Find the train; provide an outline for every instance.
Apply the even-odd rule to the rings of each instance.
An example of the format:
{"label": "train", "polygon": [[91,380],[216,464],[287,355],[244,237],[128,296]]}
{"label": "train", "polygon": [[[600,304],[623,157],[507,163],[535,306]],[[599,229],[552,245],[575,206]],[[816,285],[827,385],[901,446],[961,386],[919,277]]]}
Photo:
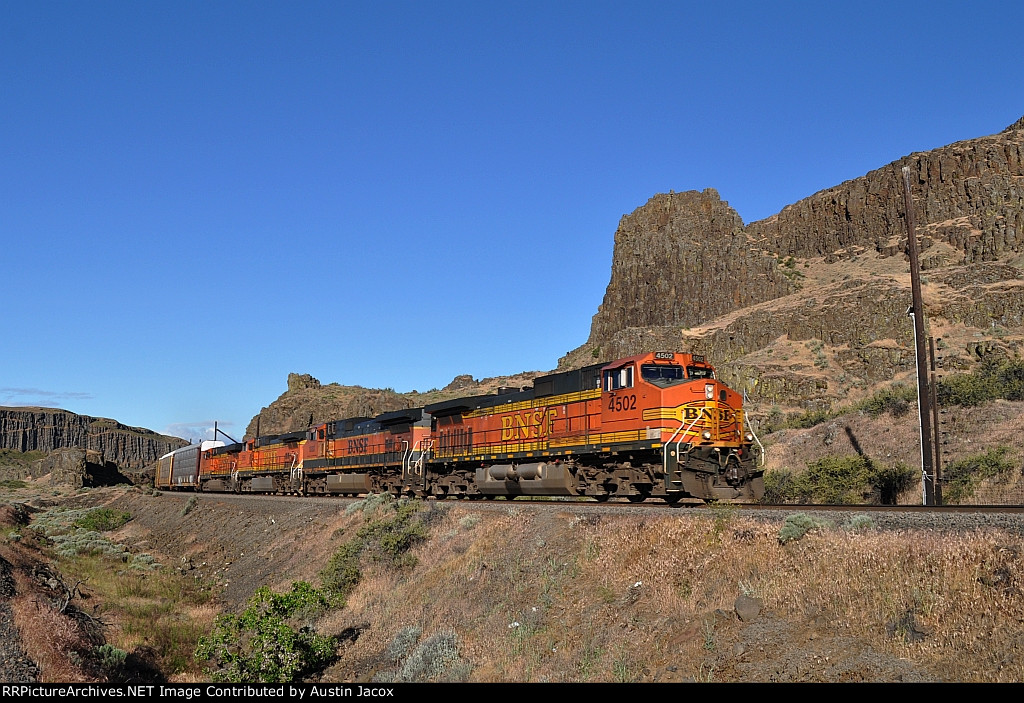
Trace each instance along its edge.
{"label": "train", "polygon": [[301,431],[245,439],[241,442],[206,441],[170,452],[159,459],[155,480],[157,489],[247,493],[354,496],[375,493],[426,498],[513,499],[521,496],[586,497],[600,502],[619,497],[637,503],[653,497],[674,505],[682,500],[756,502],[764,495],[764,449],[753,430],[745,425],[742,395],[716,378],[715,370],[703,355],[677,352],[651,352],[536,378],[532,387],[454,399],[378,415],[319,422]]}

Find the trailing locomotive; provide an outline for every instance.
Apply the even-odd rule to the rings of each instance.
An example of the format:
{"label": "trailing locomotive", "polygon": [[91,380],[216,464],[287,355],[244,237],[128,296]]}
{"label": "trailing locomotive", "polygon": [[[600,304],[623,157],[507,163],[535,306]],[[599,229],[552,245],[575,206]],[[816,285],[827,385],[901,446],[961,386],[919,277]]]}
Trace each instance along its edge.
{"label": "trailing locomotive", "polygon": [[156,480],[157,488],[269,493],[357,495],[376,492],[427,497],[488,498],[526,496],[588,496],[600,501],[619,496],[638,503],[651,496],[673,503],[685,498],[709,500],[758,500],[764,492],[761,446],[753,432],[745,430],[741,395],[716,379],[714,369],[699,355],[659,351],[536,378],[532,389],[450,400],[412,409],[322,423],[300,432],[250,439],[240,443],[206,442],[180,449],[161,458]]}

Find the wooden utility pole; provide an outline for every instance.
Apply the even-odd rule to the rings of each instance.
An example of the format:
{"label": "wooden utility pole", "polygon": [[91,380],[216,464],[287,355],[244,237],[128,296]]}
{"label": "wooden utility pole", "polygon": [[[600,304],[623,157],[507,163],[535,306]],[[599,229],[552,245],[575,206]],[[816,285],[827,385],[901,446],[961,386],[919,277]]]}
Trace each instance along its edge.
{"label": "wooden utility pole", "polygon": [[913,305],[910,312],[914,323],[915,351],[918,386],[918,398],[923,489],[923,502],[927,505],[935,505],[932,439],[929,384],[928,379],[928,366],[924,332],[924,317],[917,243],[910,187],[910,169],[905,165],[902,169],[908,238]]}

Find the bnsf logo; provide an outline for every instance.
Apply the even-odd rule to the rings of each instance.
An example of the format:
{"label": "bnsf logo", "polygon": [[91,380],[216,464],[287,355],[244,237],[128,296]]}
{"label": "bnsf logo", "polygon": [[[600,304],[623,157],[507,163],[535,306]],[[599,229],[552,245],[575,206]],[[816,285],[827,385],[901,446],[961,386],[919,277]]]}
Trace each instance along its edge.
{"label": "bnsf logo", "polygon": [[692,406],[683,408],[683,419],[686,421],[691,421],[699,419],[710,420],[722,424],[728,424],[736,421],[737,417],[736,413],[733,409],[725,407],[716,408],[698,407]]}
{"label": "bnsf logo", "polygon": [[349,439],[347,443],[347,448],[349,453],[363,453],[367,451],[368,447],[368,438],[366,437],[361,438]]}
{"label": "bnsf logo", "polygon": [[527,411],[522,413],[501,417],[502,429],[501,441],[546,437],[550,426],[557,414],[557,409],[551,408]]}

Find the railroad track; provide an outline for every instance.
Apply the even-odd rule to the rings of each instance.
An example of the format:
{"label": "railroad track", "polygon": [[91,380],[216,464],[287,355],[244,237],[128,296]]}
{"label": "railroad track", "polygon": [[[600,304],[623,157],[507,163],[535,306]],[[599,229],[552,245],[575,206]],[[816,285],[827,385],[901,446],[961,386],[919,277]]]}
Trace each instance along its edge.
{"label": "railroad track", "polygon": [[[719,519],[724,512],[733,516],[781,524],[792,514],[807,513],[828,523],[842,526],[855,514],[868,516],[875,528],[884,530],[919,529],[962,532],[977,529],[997,528],[1024,535],[1024,505],[949,506],[818,505],[707,504],[700,502],[683,502],[673,505],[654,499],[639,503],[613,500],[601,502],[581,498],[548,500],[428,500],[433,507],[458,507],[466,510],[486,512],[504,511],[531,512],[554,511],[591,512],[607,515],[713,516]],[[303,504],[337,505],[340,510],[359,498],[349,497],[314,497],[221,493],[174,493],[174,497],[186,500],[195,494],[202,501],[210,500],[235,501],[260,506],[260,510],[271,514],[275,503],[285,511]]]}

